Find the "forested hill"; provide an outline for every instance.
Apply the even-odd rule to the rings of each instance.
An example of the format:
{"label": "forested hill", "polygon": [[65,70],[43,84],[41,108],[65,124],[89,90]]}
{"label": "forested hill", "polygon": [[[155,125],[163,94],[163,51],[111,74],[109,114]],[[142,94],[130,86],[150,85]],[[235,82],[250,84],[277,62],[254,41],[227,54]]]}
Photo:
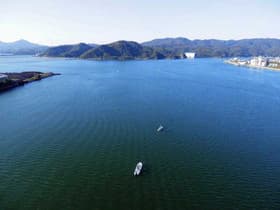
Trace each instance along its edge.
{"label": "forested hill", "polygon": [[165,38],[163,39],[157,39],[140,44],[136,42],[128,41],[118,41],[113,43],[101,45],[91,45],[82,43],[75,45],[64,45],[48,48],[45,52],[41,54],[42,56],[61,57],[73,57],[86,59],[107,60],[121,60],[144,59],[175,59],[182,58],[183,52],[195,52],[197,57],[240,57],[263,56],[280,56],[280,39],[254,39],[232,40],[217,40],[213,39],[205,40],[191,40],[184,38]]}
{"label": "forested hill", "polygon": [[55,57],[74,57],[86,59],[105,60],[122,60],[145,59],[154,59],[177,58],[180,56],[171,51],[164,49],[144,46],[136,42],[128,41],[118,41],[113,43],[102,45],[97,46],[93,46],[82,43],[75,45],[64,45],[50,48],[40,55],[44,56]]}
{"label": "forested hill", "polygon": [[238,57],[263,56],[280,56],[280,39],[253,39],[231,40],[218,40],[214,39],[204,40],[191,40],[184,38],[166,38],[162,39],[157,39],[150,41],[142,43],[142,45],[152,47],[158,47],[167,49],[172,51],[176,53],[180,53],[188,51],[196,52],[197,57]]}

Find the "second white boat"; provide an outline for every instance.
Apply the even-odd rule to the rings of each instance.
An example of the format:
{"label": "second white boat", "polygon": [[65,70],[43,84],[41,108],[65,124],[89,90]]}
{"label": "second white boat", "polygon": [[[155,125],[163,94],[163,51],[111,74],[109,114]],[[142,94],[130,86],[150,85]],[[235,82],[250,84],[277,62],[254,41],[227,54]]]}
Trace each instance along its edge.
{"label": "second white boat", "polygon": [[143,163],[142,162],[138,162],[134,171],[134,176],[136,176],[140,175],[143,165]]}

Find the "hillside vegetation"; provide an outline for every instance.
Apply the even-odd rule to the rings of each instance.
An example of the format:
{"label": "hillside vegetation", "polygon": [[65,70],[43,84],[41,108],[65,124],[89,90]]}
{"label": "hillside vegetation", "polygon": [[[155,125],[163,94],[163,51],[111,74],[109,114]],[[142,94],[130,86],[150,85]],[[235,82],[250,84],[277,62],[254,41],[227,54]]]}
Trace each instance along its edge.
{"label": "hillside vegetation", "polygon": [[178,54],[176,54],[170,50],[162,48],[155,48],[142,45],[136,42],[128,41],[120,41],[104,45],[96,46],[92,46],[82,43],[75,45],[64,45],[50,48],[43,53],[42,56],[61,57],[74,57],[87,59],[106,60],[121,60],[144,59],[159,59],[174,58],[178,58],[181,56]]}
{"label": "hillside vegetation", "polygon": [[197,57],[239,57],[262,56],[280,56],[280,39],[254,39],[232,40],[217,40],[213,39],[207,40],[191,40],[184,38],[166,38],[164,39],[157,39],[140,44],[136,42],[128,41],[118,41],[113,43],[102,45],[91,45],[82,43],[75,45],[65,45],[48,48],[45,52],[41,54],[42,56],[61,57],[71,57],[87,59],[106,60],[121,60],[144,59],[176,59],[183,58],[184,52],[195,52]]}
{"label": "hillside vegetation", "polygon": [[205,40],[191,40],[184,38],[166,38],[164,39],[157,39],[150,41],[142,43],[142,45],[152,47],[159,47],[167,49],[179,54],[188,51],[195,52],[197,57],[239,57],[262,56],[280,56],[280,39],[254,39],[232,40],[217,40],[213,39]]}

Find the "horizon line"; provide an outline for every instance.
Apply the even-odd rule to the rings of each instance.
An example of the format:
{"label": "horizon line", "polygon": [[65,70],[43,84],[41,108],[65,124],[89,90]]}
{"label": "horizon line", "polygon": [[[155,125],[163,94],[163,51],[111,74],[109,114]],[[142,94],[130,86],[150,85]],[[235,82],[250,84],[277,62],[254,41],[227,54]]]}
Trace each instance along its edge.
{"label": "horizon line", "polygon": [[68,43],[54,44],[46,44],[30,40],[23,38],[16,39],[15,41],[6,41],[0,40],[0,44],[3,43],[10,44],[21,41],[25,41],[30,43],[39,45],[52,47],[64,45],[72,45],[84,43],[84,44],[88,44],[103,45],[110,44],[116,42],[123,41],[127,41],[136,42],[140,44],[151,41],[165,39],[186,39],[191,41],[202,40],[200,41],[207,40],[228,41],[238,41],[242,40],[259,39],[269,39],[280,40],[280,38],[270,37],[259,37],[249,38],[231,39],[223,39],[215,38],[195,39],[191,39],[186,37],[180,36],[175,36],[173,37],[168,37],[154,38],[144,41],[140,42],[140,41],[124,39],[121,39],[113,41],[109,41],[100,43],[94,42],[87,42],[81,41]]}

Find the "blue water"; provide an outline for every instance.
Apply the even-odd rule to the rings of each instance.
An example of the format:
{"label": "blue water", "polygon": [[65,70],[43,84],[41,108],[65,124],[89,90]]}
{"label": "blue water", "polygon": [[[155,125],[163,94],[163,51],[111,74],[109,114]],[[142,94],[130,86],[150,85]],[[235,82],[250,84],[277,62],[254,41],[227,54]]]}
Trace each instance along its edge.
{"label": "blue water", "polygon": [[[226,64],[220,59],[108,62],[30,57],[26,56],[8,57],[0,57],[0,72],[40,71],[61,73],[62,75],[49,78],[0,94],[0,209],[92,209],[96,210],[137,209],[147,210],[158,209],[162,210],[201,209],[280,209],[280,72],[268,71],[237,67]],[[140,160],[144,162],[144,170],[142,175],[136,178],[132,176],[135,165]],[[157,133],[156,129],[161,123],[167,128],[163,133]]]}

